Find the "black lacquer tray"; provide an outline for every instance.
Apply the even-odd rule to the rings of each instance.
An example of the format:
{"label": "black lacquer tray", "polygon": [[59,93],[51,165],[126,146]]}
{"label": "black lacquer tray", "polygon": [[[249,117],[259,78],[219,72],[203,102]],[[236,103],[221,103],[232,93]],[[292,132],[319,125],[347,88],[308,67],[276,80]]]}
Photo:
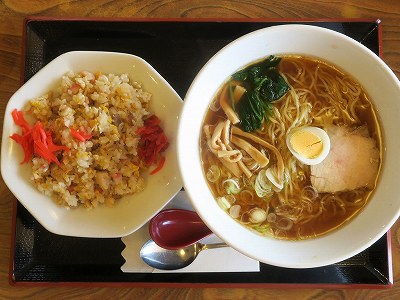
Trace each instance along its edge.
{"label": "black lacquer tray", "polygon": [[[164,286],[178,287],[201,286],[276,287],[362,287],[381,288],[393,286],[389,232],[367,250],[343,262],[324,267],[309,269],[287,269],[261,264],[259,272],[237,273],[183,273],[179,274],[123,273],[120,268],[125,262],[120,252],[125,248],[121,239],[95,239],[66,237],[53,234],[44,229],[29,213],[22,205],[15,200],[10,268],[10,283],[17,285],[57,285]],[[182,98],[200,68],[219,50],[234,39],[247,33],[265,27],[288,23],[302,23],[329,28],[345,34],[362,43],[377,54],[381,54],[381,29],[379,20],[212,20],[205,19],[197,20],[180,19],[176,20],[144,19],[57,19],[36,17],[26,19],[24,24],[22,68],[21,81],[26,81],[47,63],[64,52],[75,50],[96,50],[131,53],[144,58],[170,83]]]}

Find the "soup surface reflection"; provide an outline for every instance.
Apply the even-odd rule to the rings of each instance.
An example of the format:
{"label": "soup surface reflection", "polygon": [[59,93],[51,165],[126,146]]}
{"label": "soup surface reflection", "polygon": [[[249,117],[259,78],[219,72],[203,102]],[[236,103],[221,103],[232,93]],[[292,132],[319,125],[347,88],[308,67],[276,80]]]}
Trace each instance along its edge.
{"label": "soup surface reflection", "polygon": [[[221,208],[237,221],[260,234],[285,239],[303,239],[315,237],[333,230],[353,217],[365,206],[375,187],[382,161],[382,141],[377,115],[364,90],[354,78],[325,62],[313,58],[297,56],[270,57],[250,65],[232,75],[216,94],[204,118],[200,143],[200,148],[204,174],[213,195]],[[326,149],[327,157],[322,154]]]}

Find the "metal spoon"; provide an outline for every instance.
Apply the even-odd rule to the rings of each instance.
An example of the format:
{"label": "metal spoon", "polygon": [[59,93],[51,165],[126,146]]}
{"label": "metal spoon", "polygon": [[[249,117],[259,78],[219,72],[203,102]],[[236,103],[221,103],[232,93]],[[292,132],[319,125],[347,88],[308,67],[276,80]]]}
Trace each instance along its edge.
{"label": "metal spoon", "polygon": [[228,245],[224,243],[210,244],[206,244],[196,243],[184,248],[173,250],[165,249],[157,245],[154,241],[150,239],[143,246],[140,251],[140,256],[145,263],[154,268],[165,270],[174,270],[183,268],[191,264],[196,258],[199,253],[203,250],[216,248],[227,247]]}

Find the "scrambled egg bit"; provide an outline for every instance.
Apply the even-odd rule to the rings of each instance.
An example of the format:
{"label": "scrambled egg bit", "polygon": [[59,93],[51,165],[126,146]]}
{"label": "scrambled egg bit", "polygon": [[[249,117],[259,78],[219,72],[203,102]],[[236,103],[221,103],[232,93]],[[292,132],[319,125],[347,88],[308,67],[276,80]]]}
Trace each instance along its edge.
{"label": "scrambled egg bit", "polygon": [[292,154],[301,162],[307,165],[313,165],[318,164],[324,160],[328,154],[330,149],[330,140],[328,135],[323,129],[316,127],[307,126],[303,127],[294,129],[288,133],[286,141],[288,147]]}

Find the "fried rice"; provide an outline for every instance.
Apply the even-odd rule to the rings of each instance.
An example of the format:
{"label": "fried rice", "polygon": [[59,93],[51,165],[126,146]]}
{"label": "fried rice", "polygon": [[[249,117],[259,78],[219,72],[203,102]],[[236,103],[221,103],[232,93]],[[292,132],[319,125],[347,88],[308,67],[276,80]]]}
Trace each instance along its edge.
{"label": "fried rice", "polygon": [[[150,114],[149,109],[151,94],[143,90],[140,83],[131,82],[127,74],[118,75],[110,74],[92,73],[84,71],[79,73],[69,72],[62,77],[60,84],[57,88],[43,96],[30,100],[25,110],[42,123],[46,129],[51,131],[55,143],[67,146],[70,150],[61,152],[58,156],[60,166],[41,157],[33,157],[32,162],[32,179],[36,187],[45,194],[54,198],[58,204],[70,207],[82,205],[88,208],[95,207],[102,203],[113,205],[116,200],[125,195],[136,193],[144,189],[145,181],[142,174],[144,167],[137,155],[138,145],[140,138],[135,132],[144,125],[144,119]],[[72,134],[73,130],[86,134],[90,138],[79,140]]]}

